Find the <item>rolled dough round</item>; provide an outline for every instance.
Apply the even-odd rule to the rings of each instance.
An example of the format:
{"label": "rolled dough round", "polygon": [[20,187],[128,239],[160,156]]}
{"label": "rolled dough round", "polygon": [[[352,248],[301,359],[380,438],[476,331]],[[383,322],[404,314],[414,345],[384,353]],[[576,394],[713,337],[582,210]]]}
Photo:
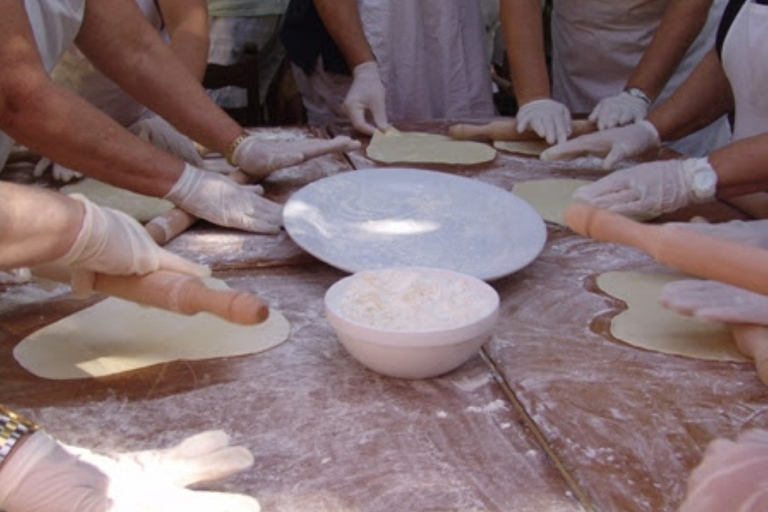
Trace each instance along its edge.
{"label": "rolled dough round", "polygon": [[598,275],[597,286],[606,293],[627,303],[627,310],[614,317],[611,322],[610,332],[617,339],[634,346],[657,352],[684,356],[697,359],[741,362],[750,360],[737,350],[735,343],[727,327],[721,323],[705,322],[680,315],[660,305],[658,299],[662,287],[670,282],[691,277],[677,273],[614,272],[610,272]]}
{"label": "rolled dough round", "polygon": [[571,196],[576,189],[591,182],[587,180],[567,179],[545,179],[527,181],[518,183],[513,186],[512,192],[530,204],[544,220],[561,225],[566,225],[563,217],[566,209],[573,202]]}
{"label": "rolled dough round", "polygon": [[447,136],[417,132],[401,132],[394,129],[388,129],[386,133],[377,130],[372,138],[367,150],[367,156],[373,160],[384,163],[438,163],[468,165],[490,162],[496,157],[496,150],[489,145],[477,142],[456,140]]}
{"label": "rolled dough round", "polygon": [[158,198],[137,194],[127,190],[112,186],[94,179],[86,178],[80,182],[62,187],[60,191],[66,194],[80,193],[97,205],[119,210],[131,216],[140,222],[147,222],[160,215],[174,208],[174,203]]}
{"label": "rolled dough round", "polygon": [[[245,326],[232,323],[206,313],[189,316],[143,306],[117,298],[108,298],[103,301],[34,332],[19,343],[14,349],[14,357],[27,370],[39,377],[57,380],[103,377],[176,360],[197,360],[254,354],[276,346],[287,339],[291,328],[285,317],[277,311],[271,310],[268,320],[260,324]],[[214,287],[224,284],[219,281]]]}

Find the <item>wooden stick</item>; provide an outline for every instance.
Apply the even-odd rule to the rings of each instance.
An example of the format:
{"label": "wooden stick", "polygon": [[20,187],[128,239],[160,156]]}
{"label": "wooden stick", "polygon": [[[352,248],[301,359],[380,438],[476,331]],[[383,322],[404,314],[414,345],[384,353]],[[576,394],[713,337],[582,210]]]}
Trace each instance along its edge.
{"label": "wooden stick", "polygon": [[[535,131],[529,129],[523,132],[517,132],[516,120],[510,119],[511,120],[496,121],[483,125],[461,124],[452,125],[449,129],[449,134],[453,139],[468,140],[477,140],[482,141],[487,140],[510,141],[526,141],[543,140]],[[572,123],[572,133],[570,137],[572,138],[596,131],[596,124],[583,120],[574,120]]]}
{"label": "wooden stick", "polygon": [[[151,220],[145,224],[145,228],[149,233],[153,240],[159,245],[164,245],[174,238],[188,229],[199,219],[179,208],[175,208]],[[237,183],[242,184],[247,184],[251,182],[251,177],[242,171],[238,169],[227,175],[231,179]]]}
{"label": "wooden stick", "polygon": [[575,203],[566,210],[564,217],[568,226],[579,234],[602,241],[619,243],[641,249],[662,263],[698,277],[719,281],[759,293],[768,295],[768,251],[754,247],[690,230],[682,226],[666,225],[650,225],[639,223],[621,215],[594,207],[585,203]]}
{"label": "wooden stick", "polygon": [[762,382],[768,385],[768,327],[760,325],[746,324],[731,324],[730,329],[738,347],[741,352],[755,360],[758,375]]}
{"label": "wooden stick", "polygon": [[[201,279],[174,272],[160,270],[141,276],[117,276],[102,274],[96,274],[93,291],[185,315],[192,315],[202,312],[207,312],[229,321],[245,325],[259,324],[269,317],[269,309],[259,298],[250,293],[234,290],[218,290],[207,287]],[[69,283],[71,279],[69,268],[49,265],[32,268],[32,273],[37,276],[58,282]]]}

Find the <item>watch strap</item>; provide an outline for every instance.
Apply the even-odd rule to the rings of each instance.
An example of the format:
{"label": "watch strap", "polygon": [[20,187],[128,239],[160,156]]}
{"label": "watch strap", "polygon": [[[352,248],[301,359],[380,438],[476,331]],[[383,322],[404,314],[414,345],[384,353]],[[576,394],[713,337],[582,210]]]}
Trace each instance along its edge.
{"label": "watch strap", "polygon": [[16,444],[23,436],[34,432],[40,428],[37,424],[10,410],[0,404],[0,466]]}

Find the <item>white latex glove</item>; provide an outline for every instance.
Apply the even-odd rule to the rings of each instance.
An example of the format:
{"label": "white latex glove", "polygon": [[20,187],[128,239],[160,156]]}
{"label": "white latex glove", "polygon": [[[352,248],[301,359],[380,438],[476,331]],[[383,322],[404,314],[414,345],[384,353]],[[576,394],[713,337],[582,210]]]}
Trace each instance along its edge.
{"label": "white latex glove", "polygon": [[40,178],[50,167],[52,172],[52,176],[54,180],[62,182],[68,182],[72,180],[81,178],[83,174],[77,171],[68,168],[58,164],[54,163],[49,159],[42,156],[33,169],[33,176]]}
{"label": "white latex glove", "polygon": [[180,208],[197,217],[204,219],[221,226],[262,233],[279,233],[282,222],[282,206],[257,195],[263,188],[256,185],[241,185],[222,175],[202,170],[187,164],[180,178],[165,197]]}
{"label": "white latex glove", "polygon": [[192,140],[179,132],[176,128],[159,116],[150,112],[132,125],[127,129],[142,139],[175,155],[190,164],[201,167],[204,162]]}
{"label": "white latex glove", "polygon": [[[342,108],[356,130],[371,136],[377,128],[383,131],[388,127],[385,98],[385,89],[380,77],[377,62],[369,61],[355,67],[353,71],[353,81],[342,105]],[[369,123],[366,116],[369,111],[374,124]]]}
{"label": "white latex glove", "polygon": [[669,223],[669,225],[679,226],[701,233],[764,249],[768,249],[768,220],[751,220],[747,221],[737,220],[727,222],[712,224],[704,222],[696,223],[697,222],[683,223],[684,222]]}
{"label": "white latex glove", "polygon": [[202,277],[210,275],[210,268],[191,262],[160,247],[155,243],[141,224],[131,217],[119,211],[95,205],[78,193],[68,196],[83,203],[85,211],[82,227],[73,245],[65,255],[52,263],[72,267],[72,286],[74,293],[82,295],[93,290],[94,272],[115,275],[141,275],[161,269]]}
{"label": "white latex glove", "polygon": [[[705,202],[713,199],[716,191],[717,176],[705,158],[697,159],[658,161],[644,164],[614,172],[591,184],[578,188],[573,195],[574,199],[587,202],[599,208],[618,213],[641,220],[647,220],[668,212],[674,211],[689,204]],[[707,180],[706,188],[700,188],[696,183],[701,183],[700,176],[705,176]]]}
{"label": "white latex glove", "polygon": [[631,123],[636,123],[642,121],[647,116],[649,105],[646,101],[625,91],[616,95],[602,99],[595,107],[589,116],[589,120],[596,123],[599,130],[603,130],[625,125]]}
{"label": "white latex glove", "polygon": [[24,438],[24,443],[14,449],[0,468],[0,510],[7,512],[105,512],[111,509],[111,502],[107,495],[109,479],[102,471],[90,464],[83,462],[68,452],[59,444],[42,431],[38,431]]}
{"label": "white latex glove", "polygon": [[614,169],[620,161],[641,155],[646,152],[660,146],[660,136],[654,125],[646,120],[623,127],[610,129],[584,135],[554,146],[541,153],[540,159],[545,161],[560,160],[568,160],[583,156],[593,156],[604,157],[603,165],[604,169]]}
{"label": "white latex glove", "polygon": [[516,130],[520,132],[531,129],[550,144],[563,143],[567,140],[571,133],[571,113],[565,105],[550,99],[541,99],[528,102],[520,107],[516,115]]}
{"label": "white latex glove", "polygon": [[246,495],[187,490],[184,485],[221,478],[250,467],[254,461],[246,449],[228,446],[226,435],[219,432],[209,432],[190,438],[171,450],[161,450],[104,456],[80,448],[64,447],[38,430],[7,460],[12,464],[0,470],[0,506],[7,512],[76,512],[163,512],[181,510],[192,512],[258,512],[261,508],[256,500]]}
{"label": "white latex glove", "polygon": [[232,154],[232,163],[248,174],[258,179],[263,178],[275,170],[299,164],[309,159],[330,153],[337,153],[356,150],[361,147],[360,142],[345,136],[339,136],[330,140],[322,139],[312,139],[289,141],[264,141],[254,135],[245,138],[235,149]]}
{"label": "white latex glove", "polygon": [[766,492],[766,479],[768,475],[768,430],[751,430],[742,434],[734,441],[718,439],[710,443],[700,464],[694,469],[689,478],[686,498],[677,512],[763,512],[768,510],[768,492]]}
{"label": "white latex glove", "polygon": [[691,279],[672,282],[663,287],[658,301],[665,307],[683,315],[698,318],[702,320],[735,324],[749,324],[768,325],[768,296],[716,281],[700,280]]}

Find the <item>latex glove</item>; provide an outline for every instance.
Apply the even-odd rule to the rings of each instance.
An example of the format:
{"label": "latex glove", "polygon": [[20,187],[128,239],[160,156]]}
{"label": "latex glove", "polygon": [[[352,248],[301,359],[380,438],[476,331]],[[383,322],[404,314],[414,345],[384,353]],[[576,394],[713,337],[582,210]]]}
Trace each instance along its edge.
{"label": "latex glove", "polygon": [[142,139],[154,145],[175,155],[188,163],[199,167],[203,165],[203,160],[192,140],[179,132],[176,128],[159,116],[150,112],[132,125],[127,129]]}
{"label": "latex glove", "polygon": [[83,203],[85,211],[82,227],[73,245],[67,253],[52,264],[64,265],[72,268],[72,288],[75,293],[82,295],[92,292],[95,272],[116,275],[141,275],[160,269],[168,270],[201,277],[210,275],[210,268],[193,263],[158,246],[143,227],[133,218],[119,211],[95,205],[79,194],[68,196]]}
{"label": "latex glove", "polygon": [[49,159],[42,156],[33,169],[33,176],[38,177],[42,177],[45,172],[50,168],[52,172],[52,176],[54,180],[62,182],[68,182],[72,180],[81,178],[83,174],[77,171],[68,168],[58,164],[54,163]]}
{"label": "latex glove", "polygon": [[686,497],[678,512],[723,512],[727,511],[758,512],[768,510],[768,492],[766,492],[766,475],[768,475],[768,430],[751,430],[742,434],[734,441],[718,439],[710,443],[700,464],[694,469],[689,478]]}
{"label": "latex glove", "polygon": [[187,164],[180,178],[165,197],[180,208],[195,216],[219,225],[258,233],[279,233],[282,222],[282,206],[257,195],[262,188],[256,185],[241,185],[220,174],[202,170]]}
{"label": "latex glove", "polygon": [[[689,204],[705,202],[714,199],[717,180],[717,176],[705,158],[700,159],[672,160],[647,163],[615,172],[591,184],[578,188],[572,198],[589,203],[597,207],[638,219],[647,220],[668,212],[674,211]],[[700,183],[703,175],[707,178],[706,188],[699,188],[696,183]]]}
{"label": "latex glove", "polygon": [[683,223],[684,222],[669,223],[670,225],[679,226],[701,233],[764,249],[768,249],[768,220],[753,220],[747,221],[736,220],[727,222],[712,224],[704,222],[696,223],[697,222]]}
{"label": "latex glove", "polygon": [[59,444],[41,430],[25,438],[23,444],[16,446],[0,468],[0,510],[7,512],[102,512],[110,510],[111,502],[107,495],[109,479],[102,471],[90,464],[83,462],[68,452]]}
{"label": "latex glove", "polygon": [[589,120],[596,123],[599,130],[603,130],[625,125],[631,123],[636,123],[642,121],[647,116],[649,105],[646,101],[625,91],[623,91],[617,95],[605,98],[598,103],[589,116]]}
{"label": "latex glove", "polygon": [[345,136],[339,136],[330,140],[322,139],[312,139],[289,141],[265,141],[254,135],[245,138],[235,149],[232,154],[232,163],[248,174],[258,179],[263,178],[275,170],[299,164],[309,159],[330,153],[353,151],[361,147],[360,142]]}
{"label": "latex glove", "polygon": [[571,133],[571,114],[567,107],[563,104],[550,99],[542,99],[529,102],[521,106],[516,115],[516,130],[520,132],[531,129],[550,144],[563,143],[567,140]]}
{"label": "latex glove", "polygon": [[[353,126],[359,131],[368,135],[372,135],[376,129],[385,130],[388,125],[385,100],[385,89],[380,77],[377,62],[369,61],[355,67],[353,71],[353,81],[342,105],[342,109],[349,118]],[[369,111],[373,121],[373,125],[368,122],[366,116]]]}
{"label": "latex glove", "polygon": [[661,145],[660,136],[654,125],[646,120],[623,127],[605,130],[581,136],[547,149],[540,155],[540,159],[545,161],[560,160],[568,160],[583,156],[596,156],[604,158],[603,165],[604,169],[614,169],[619,162],[642,154]]}
{"label": "latex glove", "polygon": [[736,324],[751,324],[768,325],[768,296],[763,295],[727,284],[715,281],[693,279],[676,281],[668,284],[663,287],[658,301],[665,307],[684,315],[698,318],[703,320]]}

